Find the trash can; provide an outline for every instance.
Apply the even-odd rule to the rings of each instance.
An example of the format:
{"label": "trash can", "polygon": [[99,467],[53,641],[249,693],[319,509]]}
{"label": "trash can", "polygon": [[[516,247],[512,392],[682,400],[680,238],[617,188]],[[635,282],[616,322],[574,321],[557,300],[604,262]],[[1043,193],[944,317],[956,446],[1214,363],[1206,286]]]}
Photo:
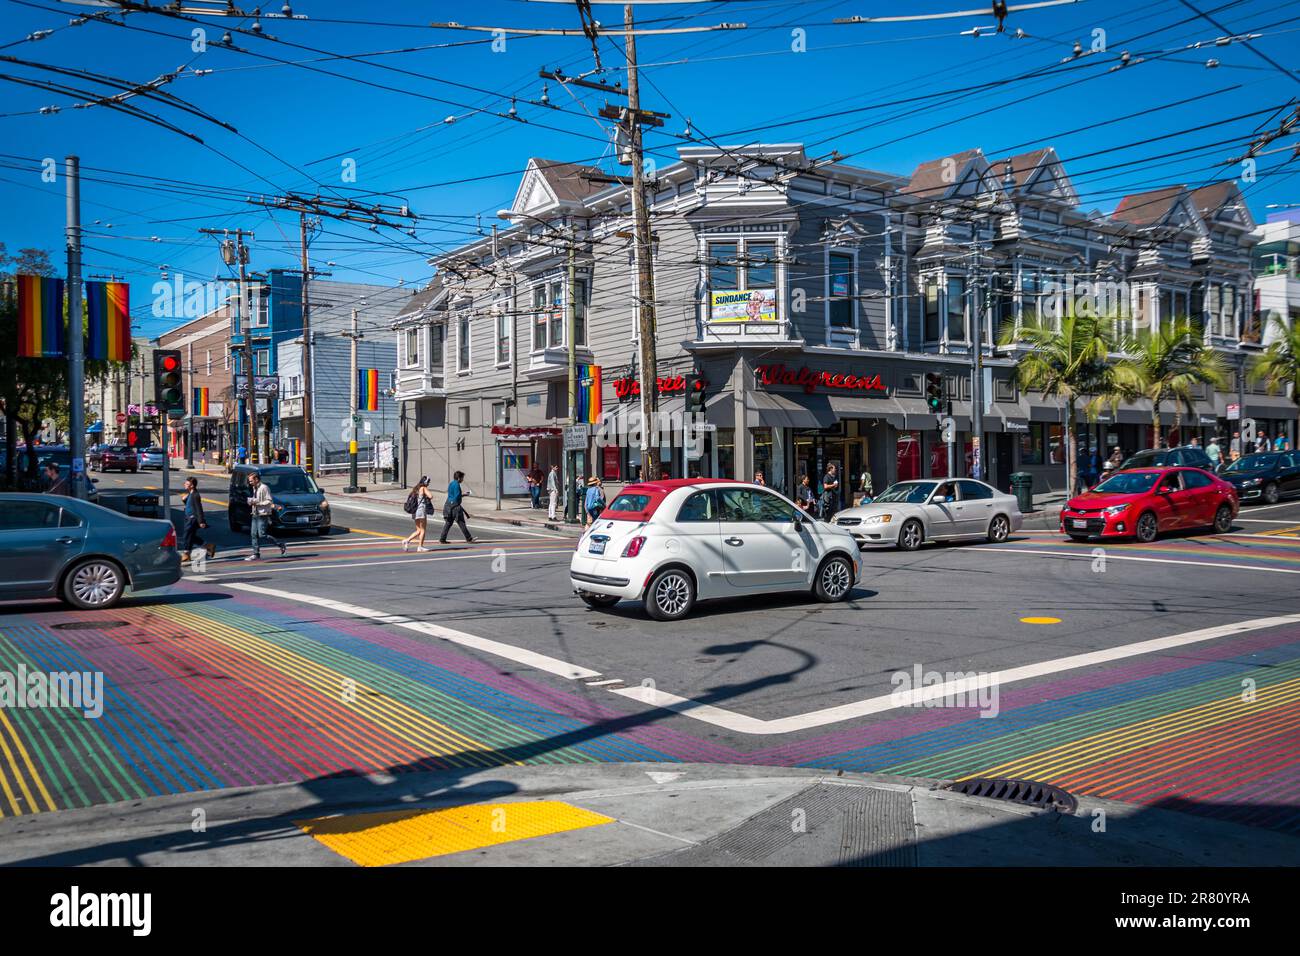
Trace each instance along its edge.
{"label": "trash can", "polygon": [[1032,496],[1033,477],[1030,473],[1018,472],[1010,475],[1010,485],[1012,494],[1016,497],[1019,509],[1022,513],[1030,513],[1034,511]]}
{"label": "trash can", "polygon": [[152,518],[159,518],[159,495],[146,492],[138,492],[130,495],[126,498],[126,512],[129,517]]}

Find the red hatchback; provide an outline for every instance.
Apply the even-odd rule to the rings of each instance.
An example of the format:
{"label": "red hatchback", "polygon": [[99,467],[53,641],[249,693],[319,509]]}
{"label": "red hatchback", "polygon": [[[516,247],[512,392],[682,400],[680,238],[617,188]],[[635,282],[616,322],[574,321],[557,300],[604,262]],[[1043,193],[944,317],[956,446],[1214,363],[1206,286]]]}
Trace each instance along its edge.
{"label": "red hatchback", "polygon": [[1217,533],[1227,533],[1238,510],[1238,495],[1233,485],[1199,468],[1174,467],[1138,469],[1117,472],[1091,490],[1070,500],[1060,514],[1060,531],[1076,541],[1094,538],[1132,537],[1143,543],[1154,541],[1160,532],[1210,527]]}

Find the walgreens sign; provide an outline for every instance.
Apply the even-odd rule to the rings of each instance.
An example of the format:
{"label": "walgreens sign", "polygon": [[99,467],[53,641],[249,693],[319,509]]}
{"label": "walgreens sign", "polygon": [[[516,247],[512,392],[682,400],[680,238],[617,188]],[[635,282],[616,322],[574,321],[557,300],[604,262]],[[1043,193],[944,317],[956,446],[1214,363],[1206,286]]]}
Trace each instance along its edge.
{"label": "walgreens sign", "polygon": [[819,388],[836,390],[887,394],[887,388],[883,382],[880,374],[833,373],[828,371],[812,369],[805,366],[796,371],[781,364],[756,366],[755,372],[758,382],[764,386],[783,385],[800,387],[807,393],[812,393]]}
{"label": "walgreens sign", "polygon": [[[658,377],[657,381],[657,394],[670,394],[687,391],[687,381],[685,377],[680,375],[671,377]],[[630,397],[639,396],[641,392],[640,382],[633,378],[621,378],[613,381],[613,385],[616,397],[621,400]],[[707,383],[697,378],[694,383],[694,390],[701,391],[707,387]]]}

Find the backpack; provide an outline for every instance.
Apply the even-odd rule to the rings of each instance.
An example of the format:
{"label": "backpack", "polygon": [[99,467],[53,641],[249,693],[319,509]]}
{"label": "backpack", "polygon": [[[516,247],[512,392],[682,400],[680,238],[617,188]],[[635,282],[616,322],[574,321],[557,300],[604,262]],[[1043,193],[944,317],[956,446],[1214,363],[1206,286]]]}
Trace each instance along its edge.
{"label": "backpack", "polygon": [[418,505],[418,489],[411,492],[408,496],[403,506],[404,511],[409,515],[415,515]]}

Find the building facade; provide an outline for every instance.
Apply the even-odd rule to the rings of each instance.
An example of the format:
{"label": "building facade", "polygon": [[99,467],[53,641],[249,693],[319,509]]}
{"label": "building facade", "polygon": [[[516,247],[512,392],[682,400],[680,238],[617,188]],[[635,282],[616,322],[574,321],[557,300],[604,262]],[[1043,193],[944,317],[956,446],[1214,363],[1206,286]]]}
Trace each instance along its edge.
{"label": "building facade", "polygon": [[[1068,309],[1094,308],[1115,316],[1122,334],[1189,316],[1230,363],[1263,347],[1261,326],[1251,306],[1253,222],[1234,184],[1176,186],[1123,198],[1113,213],[1086,212],[1057,155],[1050,148],[990,161],[977,149],[935,159],[902,176],[808,158],[800,146],[775,144],[742,150],[690,148],[657,174],[651,197],[660,439],[651,444],[667,474],[748,478],[761,469],[769,483],[789,493],[805,475],[815,484],[833,460],[856,490],[867,471],[877,492],[894,479],[976,473],[1005,488],[1013,471],[1030,472],[1038,492],[1065,488],[1065,415],[1059,402],[1020,389],[1015,368],[1020,346],[1001,344],[1007,332],[1030,320],[1050,324]],[[640,474],[637,269],[628,189],[591,168],[534,159],[527,165],[505,227],[433,261],[437,275],[398,318],[397,398],[402,407],[406,473],[442,480],[458,468],[479,496],[523,494],[526,470],[562,460],[562,427],[569,418],[570,337],[582,412],[600,406],[575,470],[618,485]],[[1152,409],[1138,403],[1079,426],[1081,460],[1152,446]],[[1163,408],[1167,442],[1229,433],[1236,393],[1205,390],[1192,409]],[[924,396],[926,373],[941,375],[958,433],[951,460]],[[1264,419],[1296,414],[1287,397],[1251,393],[1245,413]],[[984,396],[984,435],[971,436],[972,368],[977,337]],[[703,428],[669,428],[686,410],[702,402]]]}

